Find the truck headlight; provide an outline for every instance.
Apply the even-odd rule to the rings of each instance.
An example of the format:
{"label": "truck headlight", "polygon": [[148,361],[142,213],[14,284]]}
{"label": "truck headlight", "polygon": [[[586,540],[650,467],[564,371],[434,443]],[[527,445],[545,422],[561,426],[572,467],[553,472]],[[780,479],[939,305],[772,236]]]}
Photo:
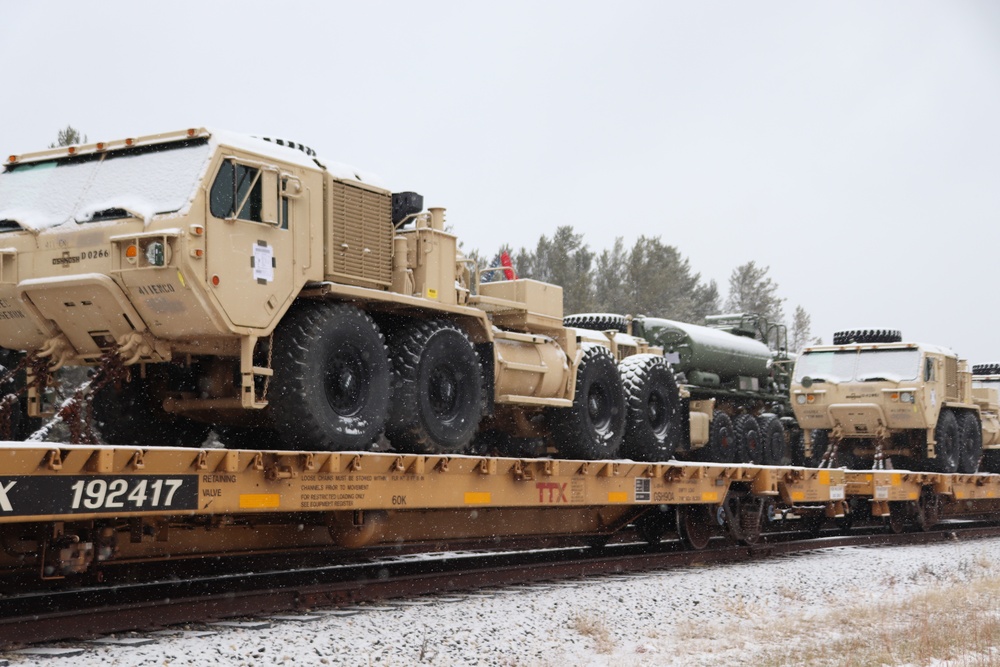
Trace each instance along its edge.
{"label": "truck headlight", "polygon": [[165,266],[165,251],[164,244],[159,241],[153,241],[146,246],[145,253],[148,263],[152,266]]}
{"label": "truck headlight", "polygon": [[806,403],[806,398],[805,394],[798,394],[796,397],[796,402],[801,405]]}
{"label": "truck headlight", "polygon": [[914,403],[914,394],[911,392],[900,392],[900,398],[901,402],[906,403]]}

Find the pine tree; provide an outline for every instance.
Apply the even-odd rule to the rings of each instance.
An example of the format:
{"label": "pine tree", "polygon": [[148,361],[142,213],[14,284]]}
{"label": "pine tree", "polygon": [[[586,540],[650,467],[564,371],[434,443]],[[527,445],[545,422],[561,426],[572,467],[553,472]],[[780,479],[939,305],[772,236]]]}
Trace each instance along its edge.
{"label": "pine tree", "polygon": [[728,311],[736,313],[753,313],[763,316],[772,322],[782,322],[784,318],[782,304],[784,299],[777,296],[778,285],[767,276],[770,267],[758,267],[754,261],[750,261],[733,270],[729,280],[729,294],[725,306]]}
{"label": "pine tree", "polygon": [[800,306],[796,306],[794,313],[792,322],[789,333],[789,341],[790,351],[794,353],[799,353],[805,347],[813,342],[811,335],[811,316]]}
{"label": "pine tree", "polygon": [[73,145],[83,144],[87,142],[87,136],[82,134],[76,129],[69,125],[64,129],[58,131],[57,142],[48,146],[51,148],[63,147]]}

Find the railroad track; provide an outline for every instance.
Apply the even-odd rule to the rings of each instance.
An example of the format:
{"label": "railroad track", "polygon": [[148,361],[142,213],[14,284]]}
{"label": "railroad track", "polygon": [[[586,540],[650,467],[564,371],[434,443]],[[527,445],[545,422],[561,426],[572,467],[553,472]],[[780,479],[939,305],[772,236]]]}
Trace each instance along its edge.
{"label": "railroad track", "polygon": [[215,570],[229,570],[229,574],[192,576],[144,582],[106,581],[100,584],[14,594],[0,598],[0,647],[8,649],[43,642],[94,637],[122,631],[151,631],[179,624],[198,623],[237,617],[256,617],[398,598],[570,578],[752,560],[823,548],[927,543],[1000,536],[1000,527],[967,522],[941,525],[933,531],[892,534],[868,531],[842,535],[832,533],[804,541],[797,533],[771,534],[752,547],[734,545],[718,538],[704,551],[683,550],[677,542],[665,542],[653,547],[638,543],[615,544],[604,548],[570,547],[498,553],[453,553],[432,557],[381,558],[373,561],[320,566],[288,561],[283,568],[250,559],[218,559]]}

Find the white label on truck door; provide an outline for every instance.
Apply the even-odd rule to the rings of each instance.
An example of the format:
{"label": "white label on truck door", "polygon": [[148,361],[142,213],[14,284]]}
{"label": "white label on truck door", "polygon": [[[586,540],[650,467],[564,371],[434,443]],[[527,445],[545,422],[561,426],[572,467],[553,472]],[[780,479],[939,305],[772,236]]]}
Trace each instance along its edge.
{"label": "white label on truck door", "polygon": [[263,242],[258,241],[253,247],[253,253],[252,257],[253,267],[253,277],[259,283],[266,283],[274,280],[274,269],[275,261],[272,247]]}

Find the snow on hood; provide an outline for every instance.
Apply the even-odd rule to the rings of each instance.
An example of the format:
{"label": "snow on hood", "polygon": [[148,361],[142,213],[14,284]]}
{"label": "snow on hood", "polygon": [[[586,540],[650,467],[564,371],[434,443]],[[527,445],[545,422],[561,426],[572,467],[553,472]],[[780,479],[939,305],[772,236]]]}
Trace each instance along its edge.
{"label": "snow on hood", "polygon": [[324,168],[335,178],[385,187],[377,176],[343,164],[315,159],[299,149],[254,137],[222,130],[209,130],[211,137],[207,143],[182,144],[163,150],[116,156],[109,159],[60,162],[54,159],[15,165],[0,173],[0,220],[11,220],[28,230],[36,232],[71,222],[86,222],[99,212],[111,209],[123,209],[148,223],[159,214],[187,214],[216,149],[227,147],[250,152],[285,163],[311,169]]}

